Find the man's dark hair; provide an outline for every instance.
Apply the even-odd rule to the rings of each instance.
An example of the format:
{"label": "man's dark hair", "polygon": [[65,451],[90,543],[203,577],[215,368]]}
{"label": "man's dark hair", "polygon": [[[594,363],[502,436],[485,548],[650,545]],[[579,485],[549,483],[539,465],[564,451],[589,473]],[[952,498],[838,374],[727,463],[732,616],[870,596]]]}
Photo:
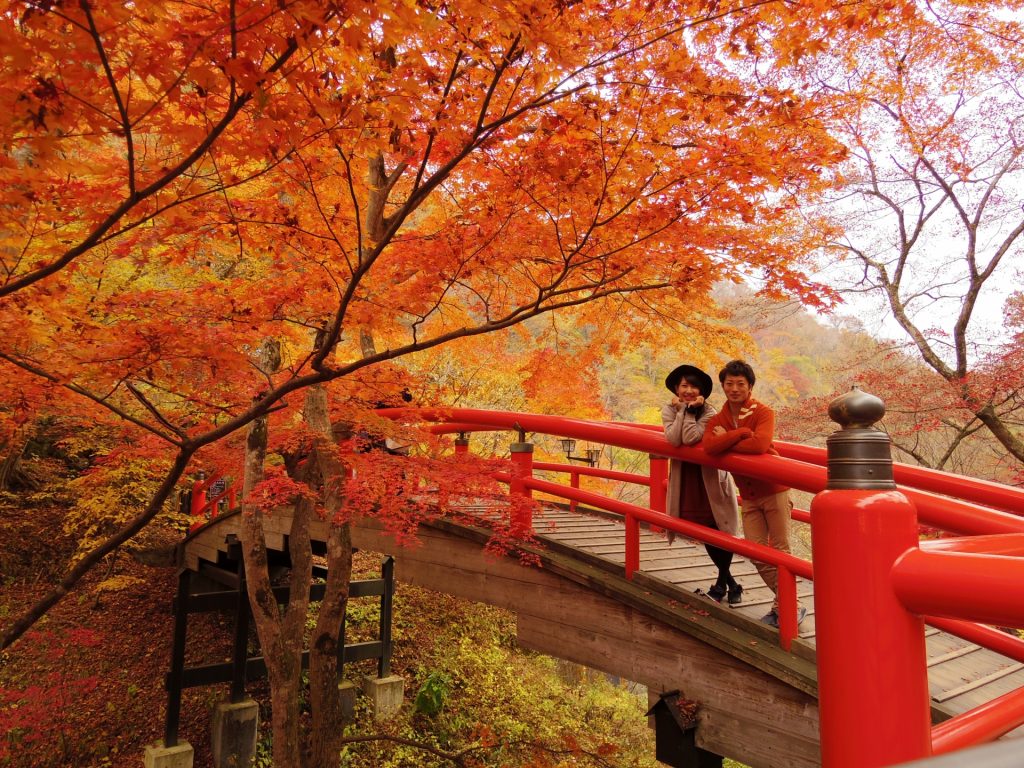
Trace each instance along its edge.
{"label": "man's dark hair", "polygon": [[747,379],[751,388],[755,385],[756,377],[753,369],[749,364],[742,360],[737,359],[729,362],[723,367],[719,373],[719,382],[724,385],[724,381],[727,376],[741,376]]}

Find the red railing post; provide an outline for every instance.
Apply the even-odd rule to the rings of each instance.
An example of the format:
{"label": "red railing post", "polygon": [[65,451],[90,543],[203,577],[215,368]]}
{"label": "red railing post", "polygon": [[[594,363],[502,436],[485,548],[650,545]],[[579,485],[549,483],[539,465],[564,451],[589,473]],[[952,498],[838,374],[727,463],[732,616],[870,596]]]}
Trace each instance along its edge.
{"label": "red railing post", "polygon": [[534,447],[532,443],[521,441],[510,444],[511,464],[511,471],[510,494],[513,498],[512,518],[510,522],[511,530],[513,534],[532,532],[532,490],[524,485],[523,479],[532,477],[533,455]]}
{"label": "red railing post", "polygon": [[631,580],[635,571],[639,569],[639,527],[637,519],[632,514],[625,514],[625,577]]}
{"label": "red railing post", "polygon": [[[666,501],[668,480],[668,459],[662,456],[649,454],[649,473],[650,477],[649,498],[649,507],[652,511],[665,513],[667,509]],[[652,525],[651,529],[654,533],[663,529]]]}
{"label": "red railing post", "polygon": [[190,505],[190,513],[193,517],[199,515],[201,511],[207,504],[207,497],[206,492],[208,485],[206,482],[204,472],[200,472],[198,478],[193,484]]}
{"label": "red railing post", "polygon": [[796,577],[787,567],[780,565],[777,569],[777,582],[779,603],[778,616],[780,637],[779,642],[783,650],[789,651],[793,640],[798,634]]}
{"label": "red railing post", "polygon": [[894,562],[918,543],[916,509],[892,482],[892,466],[888,436],[871,426],[885,413],[882,400],[856,390],[833,401],[828,415],[844,427],[828,438],[828,485],[811,504],[821,751],[822,764],[834,768],[875,768],[923,758],[931,754],[929,696],[923,619],[910,614],[896,597],[890,575]]}
{"label": "red railing post", "polygon": [[[580,488],[580,476],[579,472],[573,471],[570,470],[570,484],[571,488],[578,489]],[[570,512],[575,513],[577,509],[578,502],[575,500],[570,500]]]}
{"label": "red railing post", "polygon": [[466,433],[459,433],[459,435],[454,442],[454,452],[456,457],[467,455],[469,452],[469,440],[468,436],[462,436]]}

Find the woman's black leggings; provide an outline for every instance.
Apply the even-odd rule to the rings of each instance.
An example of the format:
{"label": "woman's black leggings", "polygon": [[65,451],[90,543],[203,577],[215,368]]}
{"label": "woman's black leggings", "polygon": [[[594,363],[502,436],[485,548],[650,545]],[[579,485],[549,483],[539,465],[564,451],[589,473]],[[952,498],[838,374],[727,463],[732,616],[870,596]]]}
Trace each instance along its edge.
{"label": "woman's black leggings", "polygon": [[733,557],[733,552],[709,544],[705,544],[705,548],[710,558],[718,569],[717,585],[725,587],[737,584],[730,571],[731,564]]}

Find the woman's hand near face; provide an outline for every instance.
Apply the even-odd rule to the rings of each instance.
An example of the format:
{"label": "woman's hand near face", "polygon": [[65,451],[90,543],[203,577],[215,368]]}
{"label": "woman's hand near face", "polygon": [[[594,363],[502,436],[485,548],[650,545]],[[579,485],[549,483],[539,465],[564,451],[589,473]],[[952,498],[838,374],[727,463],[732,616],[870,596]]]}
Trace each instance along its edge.
{"label": "woman's hand near face", "polygon": [[695,409],[703,406],[705,402],[705,398],[699,395],[691,401],[688,405]]}

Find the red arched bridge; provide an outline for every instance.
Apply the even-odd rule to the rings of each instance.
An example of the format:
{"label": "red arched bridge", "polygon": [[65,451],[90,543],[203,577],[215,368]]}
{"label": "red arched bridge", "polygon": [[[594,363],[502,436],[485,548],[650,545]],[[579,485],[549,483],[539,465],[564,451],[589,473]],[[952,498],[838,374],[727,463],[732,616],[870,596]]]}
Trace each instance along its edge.
{"label": "red arched bridge", "polygon": [[[1024,627],[1024,490],[901,464],[892,465],[893,483],[845,490],[846,461],[815,447],[776,442],[781,456],[707,455],[699,446],[672,448],[656,426],[586,421],[565,417],[456,408],[452,409],[391,409],[379,413],[406,423],[432,423],[435,433],[458,433],[452,460],[468,452],[470,432],[514,431],[509,472],[499,475],[515,497],[531,497],[539,503],[506,505],[513,533],[532,532],[540,568],[483,553],[495,507],[481,505],[476,524],[455,523],[439,508],[437,520],[421,526],[418,547],[400,550],[373,519],[354,522],[354,545],[395,554],[398,579],[514,610],[521,645],[647,685],[651,692],[677,691],[700,704],[695,743],[708,751],[767,768],[820,765],[855,768],[893,765],[1024,734],[1024,643],[1012,629]],[[793,509],[793,519],[810,525],[810,559],[784,553],[664,514],[670,457],[779,482],[815,496],[808,510]],[[639,473],[535,460],[530,434],[541,442],[560,437],[647,454],[649,470]],[[738,554],[732,570],[745,587],[743,604],[733,608],[703,599],[694,590],[713,582],[714,567],[699,544],[707,542]],[[196,571],[225,553],[238,517],[229,513],[191,533],[181,550],[185,570]],[[757,620],[773,599],[749,561],[771,562],[779,571],[779,630],[770,629]],[[616,490],[638,485],[647,504],[632,503],[585,488],[589,477],[610,481]],[[285,511],[267,517],[268,547],[284,550],[291,520]],[[233,491],[207,498],[212,479],[196,485],[193,510],[205,514]],[[942,533],[935,538],[919,541],[919,524]],[[798,626],[797,598],[811,610]],[[881,473],[890,472],[886,439]],[[665,529],[682,535],[669,544]]]}

